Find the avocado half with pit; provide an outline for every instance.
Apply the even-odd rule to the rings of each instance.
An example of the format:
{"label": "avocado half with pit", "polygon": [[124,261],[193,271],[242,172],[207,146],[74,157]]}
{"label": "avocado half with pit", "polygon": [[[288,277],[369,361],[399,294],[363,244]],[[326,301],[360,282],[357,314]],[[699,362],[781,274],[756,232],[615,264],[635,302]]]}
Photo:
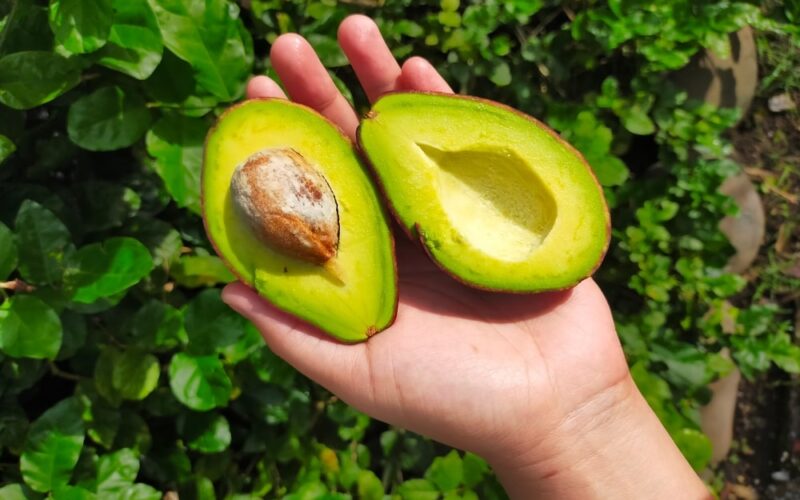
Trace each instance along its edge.
{"label": "avocado half with pit", "polygon": [[391,325],[395,315],[397,302],[397,282],[393,240],[386,212],[370,176],[360,161],[353,144],[329,121],[311,109],[282,99],[255,99],[233,106],[222,115],[206,139],[201,184],[203,206],[202,213],[207,234],[217,253],[236,276],[277,307],[316,326],[334,337],[347,342],[361,341]]}
{"label": "avocado half with pit", "polygon": [[464,96],[413,92],[388,94],[377,101],[359,127],[358,138],[361,149],[371,163],[396,219],[413,239],[419,239],[430,256],[443,269],[468,285],[489,290],[520,292],[536,292],[569,288],[592,274],[601,263],[610,241],[610,217],[602,190],[584,157],[546,126],[529,116],[493,101]]}

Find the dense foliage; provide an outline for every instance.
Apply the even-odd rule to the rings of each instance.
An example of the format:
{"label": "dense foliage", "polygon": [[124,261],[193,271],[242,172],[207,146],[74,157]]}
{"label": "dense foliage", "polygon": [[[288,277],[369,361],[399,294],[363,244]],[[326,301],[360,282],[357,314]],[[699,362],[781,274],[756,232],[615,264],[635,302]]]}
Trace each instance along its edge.
{"label": "dense foliage", "polygon": [[730,50],[728,34],[748,24],[800,45],[798,1],[772,2],[768,11],[746,1],[634,0],[335,1],[223,0],[0,0],[0,412],[0,498],[160,498],[164,492],[179,491],[181,498],[383,498],[385,494],[412,499],[504,497],[484,461],[362,416],[293,370],[265,348],[255,329],[221,303],[218,286],[233,279],[208,246],[199,217],[199,173],[203,138],[215,115],[242,96],[248,74],[271,71],[265,56],[271,41],[282,32],[297,31],[308,37],[344,92],[361,111],[366,103],[335,41],[336,26],[347,13],[362,11],[376,19],[398,58],[416,54],[430,58],[457,91],[497,99],[544,119],[584,152],[598,174],[613,208],[613,247],[598,277],[608,295],[636,381],[685,454],[699,470],[707,463],[711,446],[698,427],[697,407],[708,399],[707,384],[737,365],[748,377],[775,365],[790,372],[800,372],[800,352],[774,307],[761,304],[738,309],[726,301],[744,286],[744,280],[723,270],[731,249],[716,224],[736,208],[715,190],[736,168],[723,135],[738,113],[692,101],[664,75],[683,66],[704,47],[723,55]]}

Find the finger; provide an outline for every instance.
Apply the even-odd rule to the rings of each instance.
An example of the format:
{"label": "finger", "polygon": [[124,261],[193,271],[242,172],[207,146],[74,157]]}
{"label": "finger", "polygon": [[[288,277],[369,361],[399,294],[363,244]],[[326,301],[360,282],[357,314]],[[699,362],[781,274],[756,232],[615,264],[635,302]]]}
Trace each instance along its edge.
{"label": "finger", "polygon": [[225,287],[222,293],[222,300],[236,311],[251,321],[261,333],[265,341],[272,351],[302,373],[335,393],[340,392],[349,381],[367,378],[359,371],[364,369],[363,346],[338,343],[312,326],[278,309],[265,301],[252,289],[241,283],[234,283]]}
{"label": "finger", "polygon": [[383,94],[397,89],[397,81],[401,73],[401,69],[385,42],[376,24],[368,17],[361,15],[351,15],[341,23],[338,32],[339,43],[355,72],[370,101],[374,101]]}
{"label": "finger", "polygon": [[349,137],[354,138],[358,120],[354,110],[337,88],[311,46],[304,38],[296,34],[291,33],[282,35],[273,43],[270,53],[272,64],[279,76],[292,100],[311,107],[338,125]]}
{"label": "finger", "polygon": [[247,89],[246,94],[248,99],[269,97],[286,98],[285,94],[278,84],[268,77],[263,75],[261,76],[256,76],[250,79],[247,85]]}
{"label": "finger", "polygon": [[426,59],[416,56],[405,61],[402,67],[401,74],[398,85],[400,89],[410,91],[426,91],[433,92],[454,93],[449,85],[433,66]]}

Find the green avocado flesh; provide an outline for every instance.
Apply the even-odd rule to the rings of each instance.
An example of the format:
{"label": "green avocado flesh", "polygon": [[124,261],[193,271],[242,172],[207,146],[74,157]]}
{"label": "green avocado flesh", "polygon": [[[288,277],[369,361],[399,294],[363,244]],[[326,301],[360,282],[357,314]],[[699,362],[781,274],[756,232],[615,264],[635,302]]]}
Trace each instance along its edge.
{"label": "green avocado flesh", "polygon": [[[281,99],[257,99],[245,102],[228,110],[209,133],[206,141],[202,179],[203,215],[207,233],[219,256],[239,278],[280,309],[307,321],[342,341],[357,342],[389,326],[394,319],[397,300],[397,281],[392,237],[387,216],[371,179],[359,160],[351,143],[325,118],[305,107]],[[338,250],[333,260],[335,273],[321,265],[299,259],[271,247],[256,235],[233,203],[230,185],[235,169],[255,153],[270,148],[290,148],[298,153],[323,176],[335,196],[339,221]]]}
{"label": "green avocado flesh", "polygon": [[567,288],[592,274],[604,256],[609,242],[610,224],[607,206],[601,189],[583,157],[548,128],[530,117],[492,101],[460,96],[423,93],[396,93],[386,95],[377,101],[359,129],[359,145],[372,164],[397,219],[412,236],[420,238],[430,256],[443,269],[467,284],[483,289],[520,292],[535,292]]}

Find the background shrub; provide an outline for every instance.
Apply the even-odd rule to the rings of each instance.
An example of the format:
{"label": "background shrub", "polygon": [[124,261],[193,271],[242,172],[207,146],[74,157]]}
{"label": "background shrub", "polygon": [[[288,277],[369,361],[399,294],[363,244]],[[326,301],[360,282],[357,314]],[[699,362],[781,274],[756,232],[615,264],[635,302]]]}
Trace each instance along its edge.
{"label": "background shrub", "polygon": [[[497,99],[543,119],[576,145],[592,163],[613,208],[614,234],[611,252],[597,277],[610,300],[636,382],[687,457],[699,471],[710,460],[710,441],[699,431],[697,409],[709,397],[707,384],[736,365],[749,377],[775,365],[788,372],[800,372],[800,353],[779,310],[769,305],[733,306],[727,300],[745,287],[745,279],[722,271],[732,249],[716,224],[736,208],[716,187],[737,168],[723,134],[735,121],[738,113],[691,100],[665,77],[706,47],[722,56],[730,51],[729,34],[748,24],[794,48],[800,47],[800,3],[786,2],[613,0],[351,1],[208,0],[0,0],[0,351],[0,483],[1,498],[119,498],[156,499],[173,490],[183,498],[384,498],[501,498],[505,495],[483,461],[365,417],[294,371],[266,348],[254,328],[220,302],[219,287],[233,278],[208,246],[199,216],[199,172],[204,135],[216,114],[241,97],[250,73],[272,73],[265,55],[277,35],[294,30],[308,37],[341,89],[361,113],[368,105],[334,38],[338,24],[348,13],[363,12],[375,18],[398,59],[415,54],[429,58],[457,91]],[[792,72],[778,66],[769,85]]]}

